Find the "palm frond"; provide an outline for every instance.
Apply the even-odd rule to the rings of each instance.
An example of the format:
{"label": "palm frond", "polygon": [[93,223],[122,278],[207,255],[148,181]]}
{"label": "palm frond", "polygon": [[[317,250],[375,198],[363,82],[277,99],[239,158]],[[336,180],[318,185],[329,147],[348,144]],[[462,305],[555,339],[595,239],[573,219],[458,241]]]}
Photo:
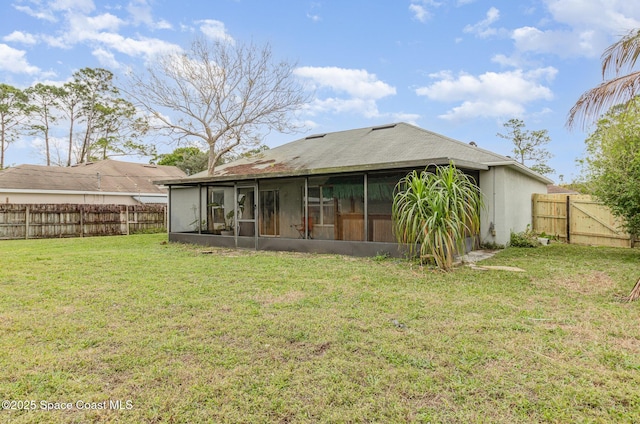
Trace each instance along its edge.
{"label": "palm frond", "polygon": [[604,82],[582,94],[576,103],[571,109],[568,115],[567,122],[567,127],[571,129],[577,126],[584,129],[587,125],[598,120],[598,118],[613,106],[627,103],[637,95],[640,94],[640,70],[626,75],[620,76]]}
{"label": "palm frond", "polygon": [[631,71],[634,67],[637,60],[640,55],[640,29],[634,29],[629,32],[619,40],[607,48],[602,55],[602,76],[605,80],[609,73],[614,77],[619,76],[624,69]]}

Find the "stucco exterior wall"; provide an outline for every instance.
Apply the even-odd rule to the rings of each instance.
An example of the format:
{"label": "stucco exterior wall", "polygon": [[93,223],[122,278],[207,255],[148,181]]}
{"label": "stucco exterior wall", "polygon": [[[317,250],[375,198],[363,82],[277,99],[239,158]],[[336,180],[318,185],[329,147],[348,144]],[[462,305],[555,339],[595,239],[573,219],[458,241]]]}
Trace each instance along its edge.
{"label": "stucco exterior wall", "polygon": [[499,166],[480,173],[480,187],[485,197],[485,203],[486,207],[482,214],[481,221],[481,243],[495,243],[501,245],[507,245],[510,239],[511,232],[517,232],[526,231],[527,225],[531,225],[532,207],[531,199],[533,193],[546,193],[547,189],[546,183],[533,178],[506,166]]}

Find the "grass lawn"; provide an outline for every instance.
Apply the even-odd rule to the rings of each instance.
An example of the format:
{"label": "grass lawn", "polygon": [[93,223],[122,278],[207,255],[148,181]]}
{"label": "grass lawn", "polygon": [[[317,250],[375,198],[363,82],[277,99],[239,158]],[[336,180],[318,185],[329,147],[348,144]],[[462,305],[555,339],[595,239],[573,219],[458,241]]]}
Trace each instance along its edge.
{"label": "grass lawn", "polygon": [[507,423],[530,422],[640,422],[640,303],[621,303],[618,298],[627,295],[640,275],[640,250],[579,247],[559,244],[536,249],[506,249],[482,264],[522,267],[527,272],[483,271],[463,267],[446,274],[391,259],[358,259],[344,256],[224,250],[164,243],[167,235],[137,235],[133,236],[0,242],[0,399],[13,401],[2,405],[0,422],[24,423],[111,422],[135,423],[230,422],[476,422]]}

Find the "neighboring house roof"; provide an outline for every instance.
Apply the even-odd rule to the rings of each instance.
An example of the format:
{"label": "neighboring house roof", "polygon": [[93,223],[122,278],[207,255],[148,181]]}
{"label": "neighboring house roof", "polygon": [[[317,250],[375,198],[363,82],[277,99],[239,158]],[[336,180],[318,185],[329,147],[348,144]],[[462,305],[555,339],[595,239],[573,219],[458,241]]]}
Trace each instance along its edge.
{"label": "neighboring house roof", "polygon": [[565,187],[550,184],[548,185],[547,186],[547,193],[550,194],[580,194],[579,192]]}
{"label": "neighboring house roof", "polygon": [[155,180],[171,178],[181,178],[187,175],[177,167],[143,164],[110,160],[96,162],[67,167],[32,165],[21,165],[0,171],[0,190],[22,191],[27,190],[31,192],[41,191],[118,193],[127,194],[162,194],[167,193],[165,189],[155,184]]}
{"label": "neighboring house roof", "polygon": [[193,175],[180,181],[161,181],[167,184],[172,184],[222,181],[287,176],[394,169],[413,167],[422,167],[426,164],[445,165],[452,161],[459,167],[470,169],[487,170],[491,166],[510,166],[516,168],[521,172],[547,183],[551,181],[509,158],[406,123],[395,123],[386,125],[313,135],[264,151],[259,154],[216,167],[214,175],[209,177],[205,172]]}

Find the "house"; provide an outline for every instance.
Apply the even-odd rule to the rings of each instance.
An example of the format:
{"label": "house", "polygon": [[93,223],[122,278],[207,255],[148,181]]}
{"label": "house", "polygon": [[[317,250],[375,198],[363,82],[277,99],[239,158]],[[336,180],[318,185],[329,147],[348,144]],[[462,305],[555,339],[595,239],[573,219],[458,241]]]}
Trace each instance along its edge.
{"label": "house", "polygon": [[0,203],[25,204],[113,204],[132,205],[148,203],[167,203],[167,189],[153,182],[159,179],[182,178],[187,175],[181,170],[173,166],[163,166],[108,160],[81,164],[69,167],[30,165],[21,165],[0,171]]}
{"label": "house", "polygon": [[[169,188],[169,240],[215,246],[314,252],[326,252],[366,256],[382,253],[398,254],[398,246],[392,230],[391,210],[394,188],[400,179],[412,170],[424,170],[426,166],[454,164],[477,181],[487,206],[482,212],[480,238],[483,243],[507,244],[511,231],[523,231],[531,221],[531,197],[533,193],[545,193],[551,181],[511,159],[406,123],[397,123],[387,125],[308,136],[270,150],[217,167],[214,175],[198,174],[185,178],[160,181]],[[224,232],[230,223],[233,233]]]}

